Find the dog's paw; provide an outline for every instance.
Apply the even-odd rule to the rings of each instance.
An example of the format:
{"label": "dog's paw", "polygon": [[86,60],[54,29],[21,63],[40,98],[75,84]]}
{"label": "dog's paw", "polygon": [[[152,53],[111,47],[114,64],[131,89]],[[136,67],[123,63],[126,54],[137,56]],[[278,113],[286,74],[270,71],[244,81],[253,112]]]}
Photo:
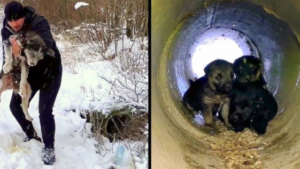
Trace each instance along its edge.
{"label": "dog's paw", "polygon": [[26,57],[24,56],[20,56],[19,59],[24,62],[26,62]]}
{"label": "dog's paw", "polygon": [[225,127],[229,130],[234,130],[234,128],[230,125],[226,125],[225,123]]}
{"label": "dog's paw", "polygon": [[18,94],[22,97],[21,98],[27,97],[26,96],[26,91],[21,89]]}
{"label": "dog's paw", "polygon": [[267,131],[266,128],[256,128],[254,129],[257,134],[260,135],[264,135],[266,132]]}
{"label": "dog's paw", "polygon": [[29,121],[33,121],[33,118],[32,117],[28,115],[29,116],[25,116],[25,118]]}
{"label": "dog's paw", "polygon": [[221,133],[221,132],[218,128],[214,126],[215,127],[209,127],[210,129],[210,135],[217,135]]}
{"label": "dog's paw", "polygon": [[245,129],[245,127],[243,126],[236,126],[232,129],[236,132],[243,132]]}
{"label": "dog's paw", "polygon": [[266,133],[267,129],[267,125],[254,125],[253,128],[258,135],[264,135]]}
{"label": "dog's paw", "polygon": [[3,69],[4,74],[5,74],[9,73],[12,69],[11,65],[7,64],[4,64]]}

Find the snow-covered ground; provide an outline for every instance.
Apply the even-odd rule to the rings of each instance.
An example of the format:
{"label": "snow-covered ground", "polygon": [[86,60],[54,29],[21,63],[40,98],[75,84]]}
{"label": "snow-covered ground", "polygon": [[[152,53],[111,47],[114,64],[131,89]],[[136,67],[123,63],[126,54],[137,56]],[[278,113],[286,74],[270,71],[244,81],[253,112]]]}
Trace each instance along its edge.
{"label": "snow-covered ground", "polygon": [[[104,143],[101,147],[100,153],[96,153],[96,147],[95,149],[96,139],[88,137],[91,126],[87,124],[84,128],[85,120],[79,117],[80,110],[85,110],[94,109],[105,113],[109,113],[111,109],[132,103],[130,95],[123,97],[123,102],[119,100],[126,91],[121,91],[113,94],[111,84],[107,82],[112,80],[121,75],[113,71],[113,64],[109,61],[97,61],[92,59],[96,54],[89,56],[88,47],[81,45],[73,45],[60,36],[61,40],[56,41],[62,55],[63,62],[70,61],[64,68],[62,83],[53,111],[55,116],[56,126],[55,144],[56,152],[56,163],[52,166],[45,166],[41,159],[41,151],[43,144],[33,140],[26,142],[22,142],[25,136],[20,127],[10,112],[9,106],[12,90],[6,91],[1,95],[0,114],[0,160],[1,158],[0,169],[83,169],[107,169],[111,167],[126,169],[144,169],[148,168],[148,142],[134,142],[126,141],[111,143],[104,137]],[[39,94],[38,92],[30,103],[29,112],[34,119],[33,124],[40,137],[41,132],[38,109],[38,98]],[[118,145],[125,145],[125,151],[123,163],[118,166],[114,164],[114,159]],[[143,154],[139,150],[141,146],[145,147],[147,151]],[[4,9],[0,8],[0,20],[2,21]],[[138,100],[135,105],[148,106]],[[84,57],[84,62],[79,59]],[[2,55],[2,46],[0,52]],[[105,78],[99,78],[100,76]]]}

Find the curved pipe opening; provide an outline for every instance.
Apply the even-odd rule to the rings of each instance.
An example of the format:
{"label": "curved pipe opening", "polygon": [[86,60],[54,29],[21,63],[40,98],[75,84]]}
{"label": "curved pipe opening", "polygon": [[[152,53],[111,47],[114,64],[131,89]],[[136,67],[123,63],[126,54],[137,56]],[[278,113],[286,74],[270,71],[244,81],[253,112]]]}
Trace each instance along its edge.
{"label": "curved pipe opening", "polygon": [[[206,65],[213,61],[217,59],[223,59],[233,63],[234,60],[243,55],[257,55],[257,50],[255,46],[250,43],[250,39],[245,39],[247,38],[235,30],[223,28],[210,28],[194,40],[194,42],[189,44],[183,59],[185,63],[185,71],[179,72],[177,73],[185,73],[187,78],[192,79],[196,79],[204,75],[204,69]],[[184,81],[185,88],[179,88],[181,96],[183,96],[183,94],[187,89],[188,86],[186,86],[187,79],[177,81]],[[179,45],[183,45],[181,43],[177,45],[181,49]],[[182,40],[188,41],[188,39],[184,39]],[[178,51],[174,51],[174,55]],[[182,86],[183,84],[178,85]]]}
{"label": "curved pipe opening", "polygon": [[[300,127],[297,122],[300,118],[297,113],[300,101],[298,83],[300,59],[300,52],[299,43],[295,34],[300,32],[300,21],[295,20],[295,15],[300,13],[295,7],[292,14],[290,4],[296,5],[296,1],[285,1],[283,5],[274,4],[263,1],[253,3],[248,1],[226,2],[213,3],[212,1],[178,1],[178,3],[168,3],[161,5],[158,0],[153,2],[152,54],[151,58],[152,70],[152,95],[153,145],[153,154],[154,168],[217,168],[222,167],[222,160],[214,155],[205,139],[207,133],[191,123],[193,117],[186,115],[185,109],[180,103],[180,99],[188,87],[188,80],[201,76],[200,65],[198,69],[192,68],[196,57],[200,59],[206,56],[197,56],[197,47],[203,46],[205,37],[216,38],[223,34],[225,38],[233,40],[240,48],[243,54],[251,53],[261,58],[263,64],[264,76],[269,86],[269,90],[274,93],[279,106],[279,113],[268,128],[268,132],[263,137],[263,142],[269,142],[260,153],[265,166],[272,168],[300,168],[299,154],[297,150],[300,146],[297,131]],[[271,8],[277,12],[281,19],[269,13]],[[214,58],[210,57],[205,62]]]}

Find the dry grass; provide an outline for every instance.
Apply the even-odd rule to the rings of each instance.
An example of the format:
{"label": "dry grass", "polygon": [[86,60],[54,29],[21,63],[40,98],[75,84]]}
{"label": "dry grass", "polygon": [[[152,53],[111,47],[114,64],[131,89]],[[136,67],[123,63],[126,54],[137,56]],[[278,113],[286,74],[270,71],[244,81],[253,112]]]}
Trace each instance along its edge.
{"label": "dry grass", "polygon": [[[48,19],[50,23],[56,26],[62,26],[69,27],[69,26],[73,27],[78,25],[83,22],[89,23],[100,22],[107,23],[111,23],[113,27],[117,27],[121,19],[124,19],[122,15],[127,15],[128,19],[138,16],[137,20],[134,27],[139,30],[147,29],[148,25],[144,25],[144,27],[140,28],[143,18],[147,18],[148,8],[148,1],[144,0],[122,0],[121,2],[116,0],[85,0],[84,2],[90,4],[77,10],[73,6],[79,1],[75,0],[24,0],[22,1],[18,1],[23,3],[23,5],[28,5],[32,6],[36,9],[38,13],[44,16]],[[2,3],[6,4],[12,0],[2,0]]]}
{"label": "dry grass", "polygon": [[267,144],[261,141],[262,137],[258,136],[255,132],[246,129],[242,132],[236,133],[233,131],[229,130],[218,120],[217,126],[221,133],[215,137],[216,136],[209,136],[205,139],[210,143],[210,147],[214,152],[218,156],[224,159],[224,166],[228,169],[258,169],[263,168],[263,164],[260,158],[259,151],[263,149]]}
{"label": "dry grass", "polygon": [[146,137],[144,133],[144,131],[148,131],[147,130],[145,127],[147,123],[148,125],[148,113],[144,113],[146,114],[134,114],[132,117],[131,123],[130,121],[129,124],[131,125],[126,126],[123,131],[123,132],[120,137],[121,140],[127,139],[129,140],[136,141],[140,141],[145,139]]}
{"label": "dry grass", "polygon": [[[148,23],[149,25],[148,16],[148,0],[121,0],[123,1],[115,0],[86,0],[84,1],[90,5],[75,10],[74,6],[78,0],[23,0],[23,5],[29,5],[34,7],[38,13],[46,17],[51,25],[53,25],[53,31],[61,33],[69,29],[73,30],[74,27],[79,26],[75,33],[73,35],[81,41],[88,44],[89,43],[93,49],[101,53],[105,51],[111,42],[120,40],[122,34],[126,34],[127,37],[131,38],[148,36]],[[12,0],[1,0],[5,4]]]}
{"label": "dry grass", "polygon": [[[85,111],[81,113],[83,118],[87,118],[87,122],[92,124],[92,136],[96,139],[97,143],[95,145],[96,149],[96,153],[104,157],[107,153],[113,151],[113,148],[111,149],[105,145],[106,142],[103,136],[107,137],[111,142],[116,142],[116,144],[122,144],[128,150],[129,150],[132,161],[132,167],[136,169],[136,163],[143,162],[140,160],[147,158],[148,151],[148,135],[143,132],[147,131],[146,124],[148,124],[148,113],[142,112],[135,112],[134,114],[130,113],[133,110],[126,107],[122,109],[112,111],[107,117],[100,112],[94,111]],[[114,169],[116,167],[111,166],[110,169]]]}
{"label": "dry grass", "polygon": [[138,141],[144,141],[147,137],[144,132],[147,131],[146,126],[148,123],[148,113],[131,113],[131,109],[125,108],[120,110],[115,110],[110,113],[110,115],[106,116],[97,111],[93,111],[89,112],[85,111],[87,120],[87,122],[92,124],[92,131],[94,136],[99,143],[103,142],[102,135],[108,138],[112,142],[123,140]]}

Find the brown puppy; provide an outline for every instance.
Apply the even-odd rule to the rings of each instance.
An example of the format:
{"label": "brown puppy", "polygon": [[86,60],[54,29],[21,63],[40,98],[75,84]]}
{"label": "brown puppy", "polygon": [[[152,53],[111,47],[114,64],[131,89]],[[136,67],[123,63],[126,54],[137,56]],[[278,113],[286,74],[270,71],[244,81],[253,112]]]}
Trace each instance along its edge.
{"label": "brown puppy", "polygon": [[[185,93],[183,97],[183,103],[190,109],[194,111],[201,111],[203,115],[204,119],[206,125],[210,126],[214,126],[213,117],[213,111],[215,106],[220,106],[224,103],[229,101],[228,95],[232,88],[232,84],[234,76],[233,70],[233,66],[231,63],[224,60],[219,59],[212,62],[206,66],[204,70],[205,74],[204,76],[198,79],[194,82],[190,79],[190,87]],[[222,113],[225,113],[222,109]]]}

